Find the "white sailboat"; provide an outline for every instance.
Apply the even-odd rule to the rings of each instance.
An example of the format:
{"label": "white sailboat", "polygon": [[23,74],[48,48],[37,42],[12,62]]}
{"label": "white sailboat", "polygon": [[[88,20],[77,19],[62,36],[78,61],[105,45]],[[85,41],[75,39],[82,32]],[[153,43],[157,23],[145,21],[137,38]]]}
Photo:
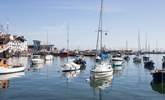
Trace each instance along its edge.
{"label": "white sailboat", "polygon": [[[63,66],[62,64],[62,71],[64,72],[71,71],[75,71],[80,69],[81,67],[81,65],[74,62],[74,59],[70,60],[69,61],[67,56],[67,64],[66,62]],[[67,26],[67,52],[69,49],[69,26]]]}
{"label": "white sailboat", "polygon": [[[112,67],[110,63],[106,61],[102,61],[104,60],[100,57],[101,58],[99,62],[96,62],[96,63],[93,68],[92,68],[90,72],[91,72],[91,76],[89,77],[96,78],[101,78],[113,75],[113,71]],[[102,27],[102,20],[103,6],[103,0],[101,0],[101,6],[100,15],[99,22],[98,33],[96,46],[96,50],[98,51],[98,47],[99,39],[100,37],[100,52],[97,52],[97,53],[96,57],[101,56],[99,55],[103,52],[102,47],[102,32],[103,34]]]}
{"label": "white sailboat", "polygon": [[133,57],[133,62],[136,63],[141,63],[142,61],[141,54],[140,56],[141,50],[140,37],[140,31],[138,29],[138,51],[134,58]]}
{"label": "white sailboat", "polygon": [[[52,56],[54,55],[52,55],[48,53],[48,54],[45,55],[45,60],[48,61],[52,61],[54,57]],[[47,34],[47,46],[48,44],[48,32]]]}

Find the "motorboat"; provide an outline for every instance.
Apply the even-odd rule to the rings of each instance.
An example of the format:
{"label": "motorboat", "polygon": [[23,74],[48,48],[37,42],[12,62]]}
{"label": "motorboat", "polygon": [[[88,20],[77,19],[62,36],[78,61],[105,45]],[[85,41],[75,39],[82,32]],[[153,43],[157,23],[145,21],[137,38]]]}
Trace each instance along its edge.
{"label": "motorboat", "polygon": [[0,74],[8,74],[12,73],[21,72],[25,70],[27,68],[25,67],[21,64],[14,65],[10,65],[8,64],[8,60],[3,58],[0,58]]}
{"label": "motorboat", "polygon": [[44,59],[40,57],[42,56],[39,55],[33,55],[31,60],[32,64],[43,64],[44,63]]}
{"label": "motorboat", "polygon": [[126,61],[129,61],[130,59],[131,58],[127,55],[126,55],[122,58]]}
{"label": "motorboat", "polygon": [[122,56],[120,55],[122,54],[115,54],[117,55],[113,55],[111,60],[112,60],[113,67],[118,66],[122,66],[124,62],[124,60]]}
{"label": "motorboat", "polygon": [[74,60],[70,60],[70,61],[66,63],[63,65],[62,66],[62,71],[64,72],[73,71],[80,70],[81,66],[81,65],[75,63]]}
{"label": "motorboat", "polygon": [[133,59],[133,62],[136,63],[141,63],[142,61],[141,57],[136,55]]}
{"label": "motorboat", "polygon": [[144,68],[151,70],[155,69],[154,68],[154,64],[155,64],[152,59],[151,61],[150,58],[147,56],[143,56]]}
{"label": "motorboat", "polygon": [[143,61],[144,63],[149,61],[149,57],[147,56],[143,56]]}
{"label": "motorboat", "polygon": [[86,66],[86,62],[84,58],[85,57],[77,57],[73,62],[81,66],[81,67],[85,67]]}
{"label": "motorboat", "polygon": [[153,70],[154,69],[154,65],[155,63],[151,60],[144,62],[144,66],[146,69]]}
{"label": "motorboat", "polygon": [[53,59],[53,55],[48,54],[48,55],[45,56],[45,60],[48,61],[54,60]]}

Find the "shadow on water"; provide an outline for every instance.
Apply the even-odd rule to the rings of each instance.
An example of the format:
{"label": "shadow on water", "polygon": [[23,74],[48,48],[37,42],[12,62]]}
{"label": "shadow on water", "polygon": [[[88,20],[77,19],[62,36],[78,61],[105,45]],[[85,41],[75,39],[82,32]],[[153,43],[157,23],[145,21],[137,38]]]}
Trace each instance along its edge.
{"label": "shadow on water", "polygon": [[9,88],[10,84],[10,80],[12,79],[19,78],[25,76],[25,72],[18,72],[20,73],[16,73],[10,74],[0,75],[0,89],[5,89]]}
{"label": "shadow on water", "polygon": [[165,82],[159,82],[151,81],[151,85],[152,89],[153,90],[161,94],[165,94]]}

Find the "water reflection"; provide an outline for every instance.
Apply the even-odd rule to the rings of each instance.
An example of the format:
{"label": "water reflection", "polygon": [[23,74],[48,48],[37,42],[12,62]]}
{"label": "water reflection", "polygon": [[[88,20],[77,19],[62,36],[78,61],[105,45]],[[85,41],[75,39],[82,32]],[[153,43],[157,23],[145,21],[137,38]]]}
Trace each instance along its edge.
{"label": "water reflection", "polygon": [[76,77],[80,74],[81,71],[80,70],[76,70],[76,71],[62,72],[62,73],[64,77],[68,79],[72,79]]}
{"label": "water reflection", "polygon": [[10,80],[14,78],[18,78],[24,76],[25,74],[25,72],[18,72],[20,73],[16,73],[10,74],[0,75],[0,89],[4,89],[8,88],[10,84]]}
{"label": "water reflection", "polygon": [[102,100],[103,95],[103,91],[107,88],[111,86],[112,84],[113,75],[108,77],[97,79],[92,79],[91,77],[90,81],[90,85],[93,89],[94,98],[96,99],[96,94],[98,90],[99,96],[99,100]]}
{"label": "water reflection", "polygon": [[152,81],[151,84],[152,90],[153,90],[161,94],[165,94],[165,82],[158,82]]}
{"label": "water reflection", "polygon": [[43,64],[34,64],[36,65],[31,64],[30,66],[30,70],[34,72],[37,72],[41,70],[44,66]]}

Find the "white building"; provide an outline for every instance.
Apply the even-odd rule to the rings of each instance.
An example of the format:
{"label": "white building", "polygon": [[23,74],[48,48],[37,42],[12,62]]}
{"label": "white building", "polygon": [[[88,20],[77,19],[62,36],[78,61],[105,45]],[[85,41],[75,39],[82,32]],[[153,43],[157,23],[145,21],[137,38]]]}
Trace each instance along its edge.
{"label": "white building", "polygon": [[26,52],[28,49],[28,44],[26,40],[23,36],[12,36],[11,34],[10,38],[10,42],[9,43],[10,49],[13,53],[18,52]]}

